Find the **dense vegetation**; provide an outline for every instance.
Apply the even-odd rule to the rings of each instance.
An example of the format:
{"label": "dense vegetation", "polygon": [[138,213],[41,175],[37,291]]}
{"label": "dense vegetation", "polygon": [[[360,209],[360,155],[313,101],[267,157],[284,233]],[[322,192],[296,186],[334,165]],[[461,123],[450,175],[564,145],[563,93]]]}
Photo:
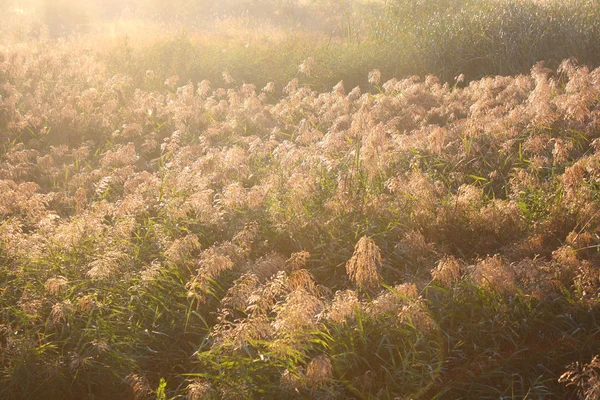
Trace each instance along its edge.
{"label": "dense vegetation", "polygon": [[[90,9],[49,2],[33,16],[6,6],[13,22],[2,27],[0,45],[0,399],[136,398],[141,399],[319,398],[398,399],[598,398],[600,394],[600,71],[597,67],[600,12],[595,2],[542,2],[425,1],[405,3],[400,0],[384,4],[265,2],[265,9],[237,15],[234,2],[224,2],[205,23],[216,31],[190,29],[200,17],[175,7],[152,21],[161,2],[145,3],[146,20],[88,21]],[[168,30],[168,38],[140,34],[149,26]],[[344,20],[327,19],[334,7],[343,7]],[[276,15],[295,15],[293,27]],[[500,10],[512,16],[501,21],[492,15]]]}
{"label": "dense vegetation", "polygon": [[[297,66],[311,56],[315,61],[310,76],[301,81],[319,92],[328,90],[342,79],[349,88],[357,86],[368,88],[367,72],[374,69],[380,69],[384,81],[394,77],[432,74],[451,84],[462,73],[468,81],[491,75],[527,74],[534,64],[544,60],[547,67],[556,69],[562,60],[575,56],[582,64],[600,66],[600,3],[594,0],[543,1],[539,0],[331,0],[169,0],[5,0],[5,10],[15,10],[14,4],[44,1],[35,13],[6,15],[4,31],[19,41],[42,34],[54,38],[68,34],[93,36],[111,74],[124,73],[134,78],[147,70],[153,70],[159,83],[176,74],[182,82],[207,80],[222,85],[221,74],[225,70],[238,81],[255,84],[260,88],[272,80],[282,86],[297,76]],[[134,86],[152,90],[161,89],[138,79]]]}

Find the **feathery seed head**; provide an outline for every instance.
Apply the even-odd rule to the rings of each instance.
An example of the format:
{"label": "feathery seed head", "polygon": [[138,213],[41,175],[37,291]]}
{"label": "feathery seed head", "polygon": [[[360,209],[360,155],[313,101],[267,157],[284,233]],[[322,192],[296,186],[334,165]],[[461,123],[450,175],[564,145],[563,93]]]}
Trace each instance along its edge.
{"label": "feathery seed head", "polygon": [[360,290],[370,290],[378,287],[380,279],[379,271],[382,264],[382,260],[381,251],[374,241],[366,236],[363,236],[357,243],[355,247],[353,256],[346,264],[346,272],[351,281],[355,282]]}
{"label": "feathery seed head", "polygon": [[333,366],[328,356],[322,354],[312,359],[307,368],[306,373],[306,380],[309,386],[317,387],[330,382],[333,378]]}

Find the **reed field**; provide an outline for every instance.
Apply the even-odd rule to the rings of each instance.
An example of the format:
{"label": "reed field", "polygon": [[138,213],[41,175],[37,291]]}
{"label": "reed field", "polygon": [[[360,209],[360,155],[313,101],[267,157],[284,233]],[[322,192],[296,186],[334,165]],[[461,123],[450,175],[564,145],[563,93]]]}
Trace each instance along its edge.
{"label": "reed field", "polygon": [[71,1],[7,0],[0,5],[0,163],[0,399],[600,399],[600,4],[592,0],[387,0],[240,0],[187,2],[183,0]]}

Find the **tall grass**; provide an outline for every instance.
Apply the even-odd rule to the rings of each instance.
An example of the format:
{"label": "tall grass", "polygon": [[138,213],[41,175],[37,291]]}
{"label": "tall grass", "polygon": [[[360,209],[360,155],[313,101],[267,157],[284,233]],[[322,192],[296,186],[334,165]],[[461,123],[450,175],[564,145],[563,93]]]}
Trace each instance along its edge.
{"label": "tall grass", "polygon": [[600,30],[597,16],[599,11],[598,4],[592,1],[544,2],[504,0],[496,1],[459,0],[438,2],[425,0],[417,2],[397,0],[389,3],[386,16],[379,25],[377,34],[385,40],[394,43],[394,47],[408,46],[419,61],[418,69],[441,77],[444,81],[449,81],[463,73],[469,80],[487,75],[510,75],[528,72],[531,65],[544,60],[549,67],[556,68],[564,58],[575,57],[587,65],[598,66],[598,37]]}
{"label": "tall grass", "polygon": [[[289,2],[265,1],[262,6],[250,7],[245,3],[222,3],[219,7],[199,2],[192,8],[187,3],[128,3],[116,8],[112,14],[103,16],[99,5],[94,3],[47,2],[37,8],[24,8],[26,15],[10,14],[5,32],[21,39],[46,33],[53,37],[111,32],[119,39],[99,46],[112,72],[139,76],[147,70],[154,71],[158,83],[177,73],[182,82],[208,80],[222,84],[221,76],[225,70],[238,82],[253,83],[261,88],[272,80],[281,88],[296,76],[319,91],[328,90],[342,79],[348,88],[373,89],[367,78],[367,73],[377,67],[385,78],[432,74],[451,84],[462,74],[467,81],[489,75],[510,75],[526,73],[537,62],[544,61],[548,67],[556,69],[563,59],[574,57],[581,63],[592,67],[599,66],[600,10],[595,2],[582,0],[536,2],[511,0],[480,1],[476,0],[418,1],[395,0],[387,2]],[[297,66],[310,56],[316,61],[310,78],[298,73]],[[148,35],[149,30],[161,32],[161,36]],[[139,78],[135,86],[144,83]]]}
{"label": "tall grass", "polygon": [[[213,43],[196,32],[178,33],[166,39],[91,35],[58,39],[15,32],[1,38],[0,60],[0,398],[193,398],[588,398],[598,393],[599,247],[600,71],[568,58],[555,68],[533,63],[525,73],[447,83],[433,75],[388,79],[384,70],[365,71],[362,77],[339,83],[339,74],[357,75],[373,61],[361,49],[382,39],[370,35],[357,42],[350,25],[344,37],[325,39],[303,33],[236,48],[240,35]],[[419,3],[392,18],[410,20],[415,26],[450,13],[443,3]],[[525,5],[522,12],[538,7],[561,10],[556,4]],[[251,48],[270,56],[253,64]],[[281,72],[260,67],[268,61],[282,66]],[[478,3],[455,3],[455,7],[475,7]],[[281,47],[290,51],[276,59]]]}

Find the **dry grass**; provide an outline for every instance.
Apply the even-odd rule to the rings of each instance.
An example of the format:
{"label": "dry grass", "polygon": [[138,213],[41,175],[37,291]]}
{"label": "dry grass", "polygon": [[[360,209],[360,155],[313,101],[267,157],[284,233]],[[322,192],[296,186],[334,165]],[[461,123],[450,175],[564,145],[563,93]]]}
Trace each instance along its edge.
{"label": "dry grass", "polygon": [[346,271],[351,281],[355,282],[359,289],[370,290],[377,288],[379,284],[382,259],[381,252],[373,240],[365,236],[360,239],[356,245],[351,259],[346,264]]}
{"label": "dry grass", "polygon": [[[216,71],[217,80],[191,79],[175,54],[172,66],[181,67],[180,76],[142,67],[120,53],[109,59],[91,49],[103,41],[89,37],[55,40],[43,35],[33,40],[1,39],[0,62],[0,398],[33,398],[44,392],[47,398],[437,398],[593,398],[597,396],[600,238],[600,71],[567,59],[554,69],[535,63],[528,73],[447,84],[432,75],[386,80],[384,72],[366,70],[362,89],[338,81],[319,91],[319,59],[302,58],[290,66],[294,80],[254,85],[232,72]],[[191,49],[182,38],[179,50]],[[152,53],[134,45],[131,51]]]}

